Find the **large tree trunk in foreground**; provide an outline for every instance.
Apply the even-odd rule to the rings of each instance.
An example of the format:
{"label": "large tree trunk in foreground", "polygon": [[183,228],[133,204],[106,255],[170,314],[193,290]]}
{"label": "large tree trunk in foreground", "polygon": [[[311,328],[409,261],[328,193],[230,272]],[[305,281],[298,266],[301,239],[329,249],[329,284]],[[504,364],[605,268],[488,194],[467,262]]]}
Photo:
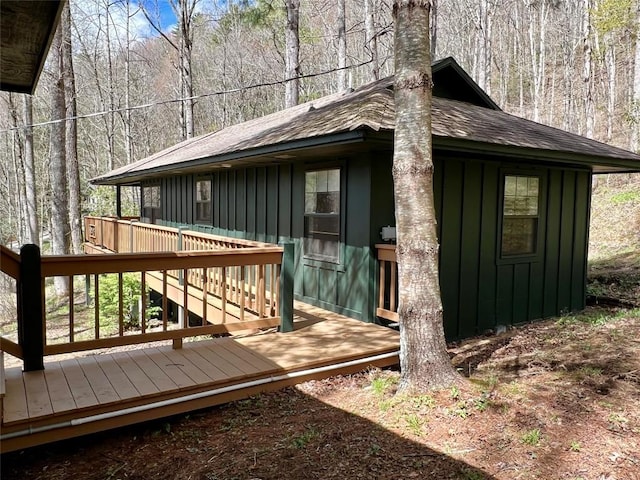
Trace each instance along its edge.
{"label": "large tree trunk in foreground", "polygon": [[450,385],[460,380],[450,361],[446,348],[443,325],[443,312],[440,294],[438,268],[438,245],[433,190],[433,173],[431,125],[431,111],[432,87],[429,27],[430,2],[426,0],[395,0],[393,8],[395,24],[395,99],[396,119],[393,166],[397,236],[397,252],[399,275],[400,352],[401,374],[400,391],[419,391]]}

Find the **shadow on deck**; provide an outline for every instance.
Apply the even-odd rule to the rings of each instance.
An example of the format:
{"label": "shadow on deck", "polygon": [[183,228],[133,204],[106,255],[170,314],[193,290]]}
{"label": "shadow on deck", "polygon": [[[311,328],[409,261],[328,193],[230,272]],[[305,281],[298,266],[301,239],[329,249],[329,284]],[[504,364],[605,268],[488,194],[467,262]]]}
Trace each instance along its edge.
{"label": "shadow on deck", "polygon": [[393,330],[373,324],[368,324],[317,308],[298,304],[296,330],[289,333],[270,332],[251,336],[218,338],[185,342],[182,349],[174,349],[169,345],[164,345],[48,361],[42,371],[23,372],[19,366],[6,369],[6,389],[2,413],[1,452],[7,452],[225,403],[309,380],[360,371],[372,366],[390,366],[398,363],[399,335]]}

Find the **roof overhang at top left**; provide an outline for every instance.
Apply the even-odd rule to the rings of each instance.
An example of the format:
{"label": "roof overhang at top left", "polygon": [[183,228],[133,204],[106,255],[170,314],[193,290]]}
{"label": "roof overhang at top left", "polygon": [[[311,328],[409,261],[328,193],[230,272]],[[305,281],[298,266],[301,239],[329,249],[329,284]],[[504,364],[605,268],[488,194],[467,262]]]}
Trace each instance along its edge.
{"label": "roof overhang at top left", "polygon": [[65,0],[0,0],[0,90],[32,94],[36,87],[38,79],[45,63],[48,51],[59,23]]}

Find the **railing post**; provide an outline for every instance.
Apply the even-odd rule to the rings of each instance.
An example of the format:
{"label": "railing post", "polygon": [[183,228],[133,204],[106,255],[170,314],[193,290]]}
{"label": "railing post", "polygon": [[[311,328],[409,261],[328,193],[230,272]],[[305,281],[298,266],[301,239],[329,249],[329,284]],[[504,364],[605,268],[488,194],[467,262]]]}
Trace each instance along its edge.
{"label": "railing post", "polygon": [[293,293],[294,281],[294,244],[291,242],[283,242],[279,244],[283,247],[283,250],[280,277],[279,293],[280,295],[279,302],[280,326],[279,330],[282,332],[289,332],[293,331],[293,309],[294,297]]}
{"label": "railing post", "polygon": [[[176,229],[178,229],[178,241],[177,250],[182,252],[183,248],[183,229],[187,228],[183,226],[180,226]],[[179,269],[181,270],[178,270],[178,279],[179,285],[184,285],[184,283],[183,270]]]}
{"label": "railing post", "polygon": [[20,250],[21,259],[20,270],[20,279],[18,291],[18,330],[19,342],[23,350],[25,371],[43,370],[44,343],[43,302],[44,297],[43,284],[41,276],[41,258],[39,246],[32,244],[26,244]]}
{"label": "railing post", "polygon": [[133,226],[134,220],[130,220],[129,231],[129,251],[130,253],[134,253],[134,224]]}

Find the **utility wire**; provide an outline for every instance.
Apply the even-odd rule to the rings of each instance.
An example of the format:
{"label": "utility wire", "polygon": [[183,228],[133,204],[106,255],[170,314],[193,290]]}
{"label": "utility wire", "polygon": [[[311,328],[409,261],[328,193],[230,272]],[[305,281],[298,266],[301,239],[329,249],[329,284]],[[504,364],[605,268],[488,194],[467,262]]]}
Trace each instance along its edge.
{"label": "utility wire", "polygon": [[372,62],[372,59],[355,65],[351,65],[346,67],[340,67],[329,70],[299,76],[277,81],[260,83],[228,90],[212,92],[189,97],[165,100],[132,106],[128,108],[121,108],[85,114],[26,125],[16,126],[1,130],[0,133],[7,133],[28,128],[38,127],[50,125],[71,120],[83,119],[101,116],[111,113],[118,113],[128,111],[132,111],[191,100],[195,100],[210,97],[241,92],[258,88],[280,85],[296,79],[303,79],[316,77],[334,73],[338,71],[362,67]]}

